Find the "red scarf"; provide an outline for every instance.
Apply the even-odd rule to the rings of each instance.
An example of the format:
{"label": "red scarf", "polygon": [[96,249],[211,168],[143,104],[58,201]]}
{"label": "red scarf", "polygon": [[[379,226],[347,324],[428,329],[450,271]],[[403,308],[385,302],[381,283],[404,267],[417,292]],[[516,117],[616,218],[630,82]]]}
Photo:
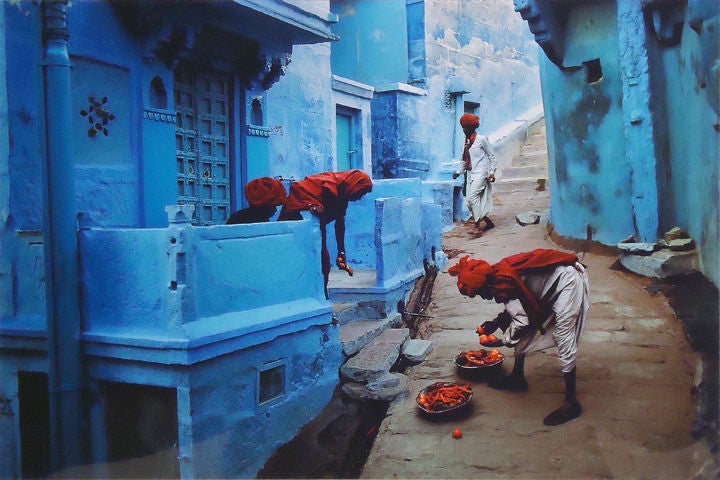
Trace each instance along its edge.
{"label": "red scarf", "polygon": [[448,270],[452,276],[458,276],[458,287],[461,293],[466,295],[471,292],[476,293],[491,283],[495,289],[505,293],[512,298],[518,298],[529,318],[530,324],[540,329],[542,324],[549,314],[549,308],[543,306],[539,300],[527,287],[522,279],[522,275],[545,268],[563,265],[574,265],[578,260],[576,255],[549,249],[537,249],[530,252],[520,253],[503,259],[494,265],[490,265],[485,261],[472,259],[468,256],[464,257],[455,265]]}
{"label": "red scarf", "polygon": [[351,170],[340,172],[326,172],[308,176],[301,180],[290,184],[290,192],[282,209],[289,213],[307,210],[312,206],[316,206],[321,215],[328,207],[327,202],[348,202],[349,197],[360,192],[372,192],[372,181],[368,174],[360,170]]}
{"label": "red scarf", "polygon": [[472,166],[471,159],[469,151],[475,140],[477,136],[477,132],[473,132],[470,137],[466,137],[464,149],[462,155],[462,159],[464,163],[464,167],[466,171],[472,170]]}

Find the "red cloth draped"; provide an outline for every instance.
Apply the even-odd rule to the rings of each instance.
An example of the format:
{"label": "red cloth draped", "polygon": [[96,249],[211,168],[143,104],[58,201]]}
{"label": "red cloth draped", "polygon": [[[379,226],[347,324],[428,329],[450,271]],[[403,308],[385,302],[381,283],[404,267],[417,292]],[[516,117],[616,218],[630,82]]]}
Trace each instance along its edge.
{"label": "red cloth draped", "polygon": [[483,289],[491,285],[495,291],[504,293],[510,297],[519,299],[531,323],[539,328],[549,313],[548,309],[543,307],[538,299],[529,290],[520,276],[540,269],[562,265],[574,265],[578,260],[576,255],[549,249],[537,249],[530,252],[521,253],[507,257],[492,266],[485,261],[472,259],[468,256],[464,257],[447,271],[453,276],[458,276],[458,290],[465,295],[472,293],[477,294]]}
{"label": "red cloth draped", "polygon": [[464,149],[462,155],[462,159],[464,163],[464,167],[466,171],[472,170],[471,157],[469,151],[475,140],[477,136],[477,132],[473,132],[469,137],[466,137]]}
{"label": "red cloth draped", "polygon": [[288,213],[297,212],[303,210],[308,210],[313,206],[317,207],[320,214],[324,213],[328,208],[328,202],[347,203],[358,195],[370,192],[372,188],[372,180],[366,173],[360,170],[351,170],[342,172],[326,172],[308,176],[301,180],[290,184],[290,192],[282,209]]}
{"label": "red cloth draped", "polygon": [[286,190],[282,183],[278,180],[268,177],[262,177],[249,181],[245,187],[245,194],[250,205],[254,207],[261,206],[278,206],[283,204],[286,198]]}

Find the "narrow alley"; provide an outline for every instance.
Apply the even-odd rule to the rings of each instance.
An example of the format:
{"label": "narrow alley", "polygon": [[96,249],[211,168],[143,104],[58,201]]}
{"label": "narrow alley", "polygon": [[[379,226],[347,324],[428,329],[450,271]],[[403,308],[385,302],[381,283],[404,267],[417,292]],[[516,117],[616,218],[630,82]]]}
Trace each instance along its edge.
{"label": "narrow alley", "polygon": [[[578,360],[578,394],[584,410],[582,416],[558,427],[544,427],[542,418],[562,401],[563,381],[554,351],[550,350],[529,356],[525,367],[530,391],[521,393],[493,390],[480,378],[463,380],[452,359],[461,351],[479,348],[476,326],[495,317],[502,307],[479,298],[462,297],[446,268],[439,272],[434,287],[427,338],[433,342],[433,351],[425,361],[404,371],[410,379],[409,397],[389,407],[360,478],[644,478],[663,479],[718,478],[717,458],[706,443],[693,437],[690,430],[696,413],[691,393],[699,355],[690,348],[681,324],[663,295],[654,293],[651,280],[631,273],[617,266],[617,254],[611,249],[593,246],[588,250],[570,246],[565,250],[576,251],[589,272],[592,305]],[[522,227],[513,217],[524,211],[546,211],[549,207],[549,190],[539,191],[535,179],[510,178],[500,173],[495,192],[495,228],[478,235],[471,232],[471,224],[459,224],[445,236],[444,250],[450,258],[449,267],[465,254],[495,262],[508,255],[537,248],[560,248],[542,223]],[[415,398],[420,390],[437,381],[470,381],[474,394],[468,413],[442,421],[433,421],[420,414]],[[507,357],[502,367],[506,374],[512,366],[512,350],[501,348]],[[451,434],[458,427],[464,435],[456,440]]]}

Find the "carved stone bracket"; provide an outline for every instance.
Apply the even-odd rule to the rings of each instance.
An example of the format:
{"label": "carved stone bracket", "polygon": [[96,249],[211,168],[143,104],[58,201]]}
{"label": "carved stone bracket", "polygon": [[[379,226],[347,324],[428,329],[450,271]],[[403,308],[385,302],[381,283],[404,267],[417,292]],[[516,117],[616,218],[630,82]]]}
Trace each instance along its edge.
{"label": "carved stone bracket", "polygon": [[563,33],[565,19],[567,12],[567,7],[562,5],[556,6],[552,3],[542,2],[535,0],[514,0],[514,8],[528,24],[530,31],[535,35],[535,40],[545,53],[550,61],[562,69],[566,67],[563,63],[564,50]]}
{"label": "carved stone bracket", "polygon": [[287,67],[291,61],[291,53],[278,53],[260,52],[259,59],[264,68],[251,83],[253,87],[260,87],[266,91],[285,74]]}

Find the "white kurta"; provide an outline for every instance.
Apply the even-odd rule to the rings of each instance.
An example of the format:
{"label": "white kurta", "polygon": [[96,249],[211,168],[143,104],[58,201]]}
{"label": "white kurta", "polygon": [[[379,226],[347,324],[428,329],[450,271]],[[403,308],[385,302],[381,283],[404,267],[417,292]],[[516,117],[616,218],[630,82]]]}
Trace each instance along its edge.
{"label": "white kurta", "polygon": [[[496,158],[491,149],[487,137],[478,134],[473,144],[469,150],[472,169],[467,172],[466,201],[476,223],[480,221],[491,212],[493,206],[492,195],[492,184],[487,180],[490,174],[495,174],[497,166]],[[465,167],[463,163],[457,172],[459,174],[465,173]]]}
{"label": "white kurta", "polygon": [[545,333],[541,334],[536,328],[531,326],[519,300],[512,300],[506,304],[506,309],[513,319],[505,332],[503,342],[508,346],[514,346],[516,354],[525,354],[557,346],[562,372],[567,373],[575,368],[580,338],[586,322],[590,305],[588,276],[586,270],[579,262],[573,266],[559,266],[547,273],[539,274],[529,274],[523,277],[527,287],[543,304],[552,304],[552,313],[544,323]]}

